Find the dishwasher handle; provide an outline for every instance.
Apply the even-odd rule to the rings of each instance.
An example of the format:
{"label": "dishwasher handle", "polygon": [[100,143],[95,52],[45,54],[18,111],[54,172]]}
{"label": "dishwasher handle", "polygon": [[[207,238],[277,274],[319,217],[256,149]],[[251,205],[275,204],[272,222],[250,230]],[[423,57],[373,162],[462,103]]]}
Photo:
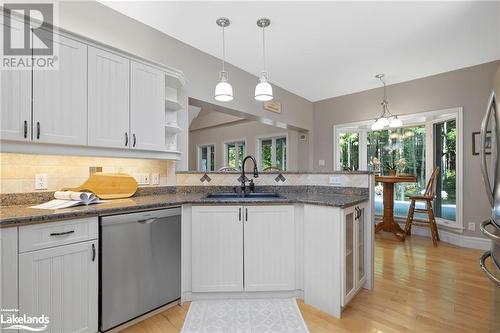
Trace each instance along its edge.
{"label": "dishwasher handle", "polygon": [[157,218],[151,218],[147,219],[139,220],[136,222],[143,224],[149,224],[153,223],[157,221]]}

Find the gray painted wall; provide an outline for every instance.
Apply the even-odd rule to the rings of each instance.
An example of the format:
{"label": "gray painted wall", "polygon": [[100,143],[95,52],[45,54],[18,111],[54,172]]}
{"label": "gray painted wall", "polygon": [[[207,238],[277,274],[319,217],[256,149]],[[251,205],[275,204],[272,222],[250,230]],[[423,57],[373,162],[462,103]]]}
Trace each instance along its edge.
{"label": "gray painted wall", "polygon": [[288,171],[304,171],[299,169],[298,156],[299,143],[297,131],[280,129],[275,127],[251,121],[249,122],[221,127],[196,130],[190,131],[189,140],[189,170],[197,170],[197,146],[207,144],[215,144],[215,158],[216,162],[215,167],[216,170],[224,166],[224,158],[223,143],[230,141],[240,141],[240,139],[246,139],[246,144],[247,154],[254,155],[257,159],[256,146],[256,138],[260,136],[272,136],[284,134],[288,133]]}
{"label": "gray painted wall", "polygon": [[[472,132],[479,131],[481,120],[486,109],[487,103],[493,87],[493,79],[500,61],[493,62],[394,85],[388,86],[388,97],[390,110],[397,114],[405,114],[444,109],[454,107],[463,107],[464,120],[464,226],[469,222],[479,223],[489,217],[489,208],[480,170],[480,157],[472,155]],[[383,89],[379,88],[316,102],[313,107],[314,130],[313,161],[315,171],[326,171],[333,170],[333,125],[376,118],[380,112],[380,103]],[[476,232],[465,231],[465,234],[480,236],[479,226],[476,224]],[[318,165],[318,159],[324,159],[326,164],[323,168]],[[390,72],[387,78],[390,82]]]}
{"label": "gray painted wall", "polygon": [[[61,1],[59,7],[59,26],[70,31],[156,62],[171,66],[183,71],[188,82],[186,88],[187,96],[217,104],[213,97],[214,88],[217,82],[221,64],[220,60],[154,29],[117,12],[95,1]],[[257,82],[257,77],[228,64],[226,68],[229,74],[235,97],[232,102],[220,104],[226,107],[243,112],[275,120],[309,130],[312,130],[312,102],[273,85],[275,100],[282,102],[283,110],[281,114],[277,114],[263,110],[262,103],[254,100],[253,95],[254,89]],[[187,145],[187,131],[184,131],[181,145]],[[181,169],[187,169],[187,160],[179,163]],[[183,112],[183,123],[187,124],[187,112]]]}

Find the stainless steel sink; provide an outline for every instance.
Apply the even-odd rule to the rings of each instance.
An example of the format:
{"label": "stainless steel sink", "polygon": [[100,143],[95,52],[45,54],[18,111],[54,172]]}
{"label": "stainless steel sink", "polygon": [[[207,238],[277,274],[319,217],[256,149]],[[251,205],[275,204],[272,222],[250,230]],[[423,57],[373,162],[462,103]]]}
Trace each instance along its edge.
{"label": "stainless steel sink", "polygon": [[283,199],[284,197],[277,193],[247,193],[243,194],[230,192],[214,192],[216,193],[211,193],[206,196],[206,198],[211,199],[227,199],[242,200],[253,199],[264,200]]}

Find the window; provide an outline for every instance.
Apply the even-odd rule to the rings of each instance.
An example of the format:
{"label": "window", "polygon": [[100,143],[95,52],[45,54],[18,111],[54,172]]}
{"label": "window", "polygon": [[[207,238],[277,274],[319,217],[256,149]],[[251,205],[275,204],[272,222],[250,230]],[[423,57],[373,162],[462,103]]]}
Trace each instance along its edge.
{"label": "window", "polygon": [[277,168],[283,171],[287,170],[288,159],[287,146],[287,137],[273,137],[271,138],[265,138],[259,139],[259,156],[260,166],[261,170],[265,170],[271,168]]}
{"label": "window", "polygon": [[237,169],[240,169],[242,161],[246,153],[246,145],[244,140],[239,142],[233,142],[225,144],[224,166]]}
{"label": "window", "polygon": [[[396,129],[390,128],[378,131],[371,131],[372,120],[334,126],[334,163],[336,170],[376,170],[371,162],[373,157],[377,157],[380,161],[380,170],[381,174],[387,174],[387,163],[402,158],[406,161],[405,168],[398,173],[407,173],[416,175],[417,183],[404,183],[395,185],[394,194],[394,215],[405,219],[409,206],[409,196],[415,194],[422,194],[435,166],[439,166],[441,171],[438,180],[434,205],[434,212],[437,222],[453,228],[463,229],[463,182],[462,154],[463,148],[462,111],[461,107],[443,110],[425,112],[402,116],[403,121],[406,127]],[[375,191],[375,214],[383,215],[383,184],[376,184]]]}
{"label": "window", "polygon": [[359,133],[355,132],[347,132],[345,133],[340,133],[339,139],[340,149],[340,163],[342,170],[351,171],[355,171],[359,169]]}
{"label": "window", "polygon": [[[399,172],[416,175],[417,179],[417,183],[399,183],[395,184],[394,193],[394,215],[403,217],[407,216],[410,203],[409,196],[414,195],[419,195],[425,190],[426,182],[425,137],[426,129],[426,125],[419,126],[367,132],[367,161],[372,161],[373,158],[378,158],[380,162],[380,166],[382,173],[386,172],[389,164],[395,164],[399,159],[404,159],[406,163],[404,169],[400,169]],[[378,216],[383,214],[383,210],[382,195],[377,195],[375,199],[375,212]]]}
{"label": "window", "polygon": [[208,145],[198,146],[198,168],[200,172],[214,171],[215,169],[215,149],[213,144]]}

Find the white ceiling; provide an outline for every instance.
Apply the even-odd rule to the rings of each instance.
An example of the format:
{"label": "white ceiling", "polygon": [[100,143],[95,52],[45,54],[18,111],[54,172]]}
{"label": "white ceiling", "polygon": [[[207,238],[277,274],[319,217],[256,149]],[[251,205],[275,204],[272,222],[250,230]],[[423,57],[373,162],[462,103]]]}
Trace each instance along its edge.
{"label": "white ceiling", "polygon": [[380,84],[373,76],[383,71],[389,84],[401,82],[500,59],[500,2],[267,2],[233,2],[102,1],[108,6],[214,56],[221,57],[221,32],[214,22],[220,16],[230,17],[231,25],[226,31],[226,53],[228,62],[257,76],[262,68],[261,33],[254,22],[261,17],[269,17],[272,22],[266,33],[268,69],[272,83],[312,101],[351,93],[376,87]]}

